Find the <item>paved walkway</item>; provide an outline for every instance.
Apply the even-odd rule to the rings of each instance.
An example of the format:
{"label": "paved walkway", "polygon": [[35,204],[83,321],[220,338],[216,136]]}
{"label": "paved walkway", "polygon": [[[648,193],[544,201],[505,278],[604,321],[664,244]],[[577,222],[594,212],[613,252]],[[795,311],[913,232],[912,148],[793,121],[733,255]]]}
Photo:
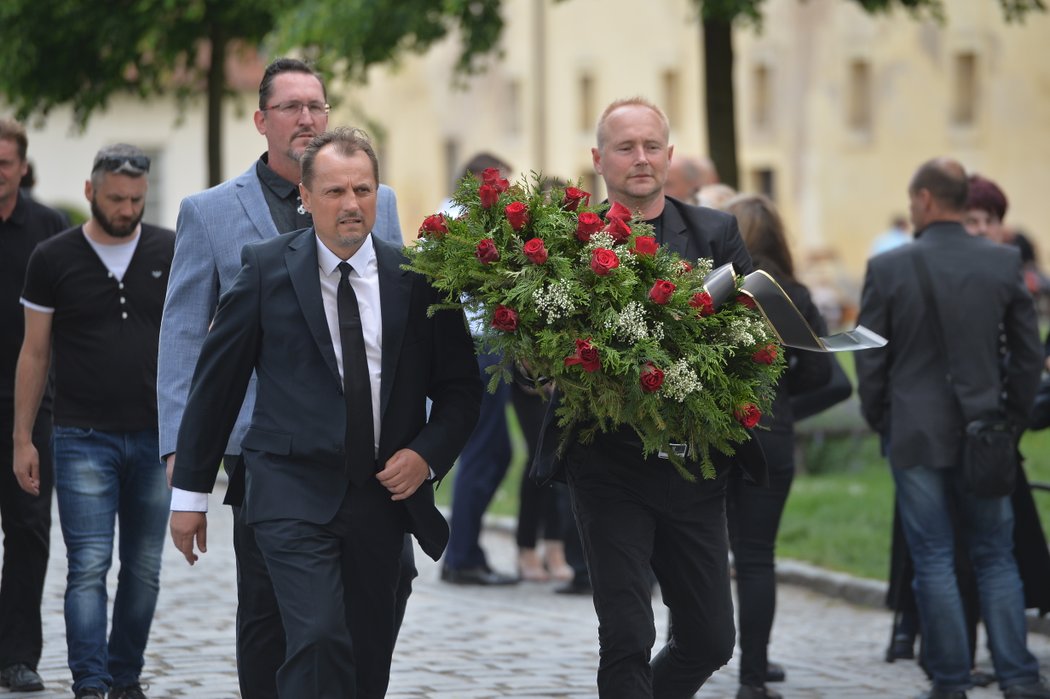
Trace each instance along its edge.
{"label": "paved walkway", "polygon": [[[554,594],[554,584],[527,584],[497,589],[452,586],[438,581],[438,566],[417,553],[420,571],[396,652],[389,699],[594,698],[597,657],[596,621],[590,599]],[[221,494],[212,497],[208,551],[192,569],[167,541],[161,593],[142,679],[150,684],[150,699],[187,697],[225,699],[238,697],[234,655],[234,565],[229,508],[219,505]],[[926,686],[924,677],[913,662],[883,663],[882,656],[889,632],[889,616],[883,611],[856,605],[794,585],[782,585],[770,656],[786,666],[789,680],[777,688],[790,699],[912,697]],[[44,599],[45,647],[40,669],[49,690],[20,696],[34,699],[71,698],[69,673],[66,666],[62,603],[66,566],[56,512],[52,560]],[[484,541],[495,567],[512,571],[515,554],[512,540],[505,532],[489,530]],[[698,697],[732,699],[736,690],[736,660],[707,683]],[[1050,637],[1030,635],[1030,646],[1050,674]],[[659,637],[665,634],[666,613],[656,600]],[[1000,693],[989,689],[970,692],[971,699],[991,699]],[[988,666],[987,652],[982,650],[979,665]],[[116,585],[115,569],[110,576],[111,593]]]}

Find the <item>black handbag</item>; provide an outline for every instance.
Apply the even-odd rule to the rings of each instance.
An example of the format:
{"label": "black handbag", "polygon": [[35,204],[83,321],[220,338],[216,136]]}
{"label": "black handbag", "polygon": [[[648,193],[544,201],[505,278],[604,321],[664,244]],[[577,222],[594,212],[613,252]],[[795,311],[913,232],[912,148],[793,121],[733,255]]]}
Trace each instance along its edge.
{"label": "black handbag", "polygon": [[[1013,492],[1019,467],[1019,454],[1017,448],[1020,431],[1001,409],[968,422],[965,429],[961,469],[961,478],[964,489],[978,497],[993,498],[1008,496]],[[965,411],[952,379],[950,360],[937,306],[925,261],[917,254],[912,255],[926,304],[933,316],[935,334],[941,354],[949,365],[946,377],[963,415]]]}
{"label": "black handbag", "polygon": [[1050,427],[1050,375],[1046,375],[1041,379],[1029,419],[1028,429],[1032,430],[1039,430]]}

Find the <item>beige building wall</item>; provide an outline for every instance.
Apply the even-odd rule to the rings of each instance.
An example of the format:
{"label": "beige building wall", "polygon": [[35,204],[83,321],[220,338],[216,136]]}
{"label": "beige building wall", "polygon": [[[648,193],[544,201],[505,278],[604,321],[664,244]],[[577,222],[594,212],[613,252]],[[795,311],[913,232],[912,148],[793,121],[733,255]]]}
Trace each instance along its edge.
{"label": "beige building wall", "polygon": [[[873,18],[844,0],[767,0],[762,32],[743,26],[735,32],[739,154],[743,185],[753,190],[769,186],[784,213],[800,260],[821,249],[838,260],[820,267],[830,275],[859,281],[870,244],[894,212],[906,213],[906,182],[921,160],[948,154],[1001,183],[1012,201],[1008,221],[1025,227],[1050,257],[1050,27],[1050,14],[1034,14],[1021,25],[1006,25],[997,0],[962,0],[946,3],[947,22],[918,21],[902,11]],[[411,241],[421,219],[438,208],[470,154],[486,149],[509,161],[517,172],[535,170],[569,179],[581,178],[596,196],[605,196],[591,169],[594,124],[602,108],[614,98],[641,94],[668,110],[677,154],[703,154],[706,150],[699,26],[693,0],[505,0],[506,29],[500,55],[487,59],[488,71],[470,78],[453,77],[456,41],[449,39],[424,56],[406,56],[398,65],[372,70],[367,86],[330,86],[332,125],[353,124],[367,128],[379,144],[382,180],[396,188],[405,238]],[[145,103],[117,98],[83,133],[73,132],[68,111],[56,110],[44,127],[31,129],[30,153],[40,173],[38,196],[46,201],[83,202],[82,190],[92,154],[104,143],[126,139],[158,154],[153,220],[173,227],[181,198],[205,186],[203,103],[192,104],[181,119],[170,99]],[[256,95],[247,92],[241,102],[226,105],[224,164],[226,177],[240,173],[266,146],[250,121]]]}

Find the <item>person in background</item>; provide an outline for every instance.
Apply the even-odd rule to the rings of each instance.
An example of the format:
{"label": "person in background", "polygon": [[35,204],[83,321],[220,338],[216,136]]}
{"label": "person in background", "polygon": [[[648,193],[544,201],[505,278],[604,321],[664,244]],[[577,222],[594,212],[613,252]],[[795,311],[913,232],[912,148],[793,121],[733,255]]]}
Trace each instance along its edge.
{"label": "person in background", "polygon": [[[161,557],[170,497],[163,464],[157,457],[156,361],[161,317],[174,247],[173,231],[142,223],[151,162],[139,148],[124,144],[103,147],[97,154],[84,190],[93,214],[87,222],[40,243],[30,257],[21,301],[25,308],[25,335],[16,372],[14,439],[14,471],[23,490],[37,497],[41,491],[40,455],[31,438],[52,365],[54,369],[54,406],[53,451],[58,509],[68,560],[65,613],[68,660],[76,698],[145,699],[140,677],[159,590]],[[111,620],[107,618],[107,581],[118,525],[120,569]]]}
{"label": "person in background", "polygon": [[869,256],[873,256],[907,243],[911,242],[911,237],[908,226],[907,219],[902,215],[894,215],[891,220],[890,227],[878,236],[877,236],[872,245]]}
{"label": "person in background", "polygon": [[668,170],[664,193],[685,203],[693,205],[698,204],[698,195],[703,187],[718,182],[718,176],[713,164],[709,159],[686,156],[680,156],[673,159]]}
{"label": "person in background", "polygon": [[[763,418],[755,434],[765,455],[769,471],[769,485],[761,486],[747,480],[738,471],[730,477],[727,493],[727,509],[730,543],[734,558],[738,596],[740,659],[738,699],[780,699],[781,694],[765,686],[767,682],[784,681],[784,668],[768,661],[767,652],[776,603],[775,544],[780,521],[795,472],[795,437],[790,395],[808,392],[827,384],[831,377],[831,357],[827,354],[787,348],[787,368],[779,382],[771,410]],[[827,335],[826,325],[805,287],[796,280],[793,261],[783,223],[773,203],[763,195],[743,194],[730,200],[723,210],[735,216],[743,239],[757,269],[767,271],[780,285],[817,335]]]}
{"label": "person in background", "polygon": [[19,300],[24,284],[26,268],[31,254],[38,244],[69,226],[64,215],[33,200],[20,185],[30,167],[27,159],[28,139],[24,127],[15,120],[1,119],[0,124],[0,329],[0,435],[0,515],[4,536],[3,568],[0,574],[0,685],[17,693],[44,690],[44,684],[36,670],[42,651],[41,602],[49,555],[52,498],[54,474],[51,452],[51,387],[45,386],[30,438],[39,455],[39,492],[33,495],[19,487],[12,467],[15,378],[17,358],[24,338],[24,312]]}
{"label": "person in background", "polygon": [[[478,353],[477,361],[481,380],[486,387],[477,424],[459,457],[452,487],[450,536],[441,571],[441,580],[453,584],[482,585],[511,585],[518,582],[518,576],[493,570],[480,543],[483,516],[509,467],[512,455],[506,413],[512,387],[501,381],[492,393],[487,390],[491,376],[488,369],[503,362],[500,353]],[[468,174],[480,178],[485,170],[495,169],[503,179],[508,177],[511,166],[490,153],[479,153],[471,158],[465,167]],[[481,319],[467,315],[476,341],[484,330]],[[450,216],[458,216],[458,207],[448,198],[442,205],[441,212]]]}
{"label": "person in background", "polygon": [[[1007,699],[1050,699],[1050,687],[1040,678],[1038,661],[1027,648],[1024,594],[1012,543],[1016,516],[1009,497],[982,497],[965,489],[961,480],[962,442],[959,437],[968,421],[1002,410],[1015,425],[1026,425],[1043,361],[1033,303],[1022,282],[1020,257],[1016,251],[967,234],[963,225],[969,186],[963,166],[948,157],[922,163],[907,185],[915,242],[869,259],[864,283],[859,322],[887,339],[888,346],[855,354],[863,417],[883,440],[892,472],[902,527],[915,568],[914,588],[924,640],[924,660],[932,679],[928,699],[963,699],[973,683],[966,617],[955,568],[957,542],[966,548],[977,579],[982,618],[988,630],[999,687]],[[967,337],[965,351],[945,357],[936,333],[941,332],[949,349],[954,338]],[[919,271],[928,268],[936,311],[929,307]],[[956,537],[955,522],[963,531]]]}

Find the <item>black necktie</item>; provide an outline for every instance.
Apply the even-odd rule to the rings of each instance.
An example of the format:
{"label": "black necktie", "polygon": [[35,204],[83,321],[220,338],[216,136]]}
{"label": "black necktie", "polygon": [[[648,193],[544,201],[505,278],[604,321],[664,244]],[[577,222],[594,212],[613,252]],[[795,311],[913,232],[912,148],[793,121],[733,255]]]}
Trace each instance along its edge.
{"label": "black necktie", "polygon": [[371,390],[361,318],[356,295],[349,281],[351,265],[344,261],[338,265],[341,276],[337,294],[337,303],[343,363],[343,381],[347,412],[346,442],[347,470],[352,482],[359,487],[375,474],[374,435]]}

